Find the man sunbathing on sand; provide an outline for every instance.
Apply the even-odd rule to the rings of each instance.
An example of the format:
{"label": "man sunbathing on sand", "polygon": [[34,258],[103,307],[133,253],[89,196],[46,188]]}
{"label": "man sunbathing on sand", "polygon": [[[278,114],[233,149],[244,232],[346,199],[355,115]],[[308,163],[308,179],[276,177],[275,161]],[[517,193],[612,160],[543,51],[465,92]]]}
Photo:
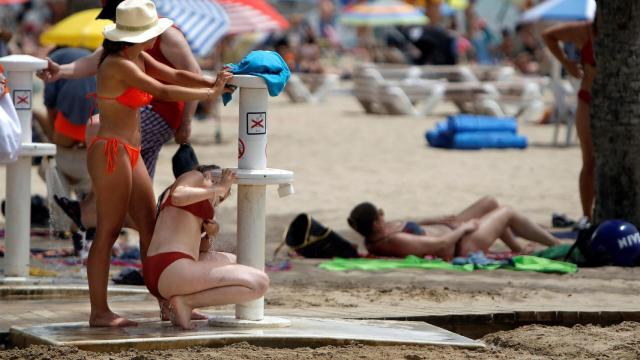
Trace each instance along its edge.
{"label": "man sunbathing on sand", "polygon": [[511,208],[499,205],[495,198],[483,197],[457,215],[446,216],[424,219],[418,222],[408,221],[385,221],[383,210],[368,202],[357,205],[352,211],[348,219],[348,224],[365,238],[365,244],[369,252],[373,255],[403,257],[409,255],[424,256],[429,255],[445,259],[450,259],[457,256],[467,256],[470,252],[481,251],[486,252],[499,237],[513,252],[522,253],[526,249],[516,241],[516,236],[548,246],[558,245],[560,241],[542,228]]}
{"label": "man sunbathing on sand", "polygon": [[220,178],[214,178],[211,173],[217,166],[202,166],[180,175],[172,186],[160,196],[158,203],[158,215],[153,235],[146,258],[143,258],[143,275],[145,283],[151,294],[168,302],[169,317],[172,323],[185,329],[190,329],[194,327],[190,320],[194,317],[193,310],[203,307],[242,303],[262,297],[268,289],[269,279],[266,273],[257,269],[236,263],[235,255],[213,251],[210,246],[209,237],[214,238],[220,229],[214,218],[215,207],[226,198],[235,179],[235,173],[228,169],[223,170]]}

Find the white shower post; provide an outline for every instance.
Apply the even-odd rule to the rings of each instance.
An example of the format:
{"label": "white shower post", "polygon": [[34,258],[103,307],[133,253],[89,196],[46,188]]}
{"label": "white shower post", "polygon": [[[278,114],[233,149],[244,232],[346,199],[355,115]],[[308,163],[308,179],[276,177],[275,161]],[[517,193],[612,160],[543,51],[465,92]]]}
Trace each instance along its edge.
{"label": "white shower post", "polygon": [[34,72],[47,67],[47,61],[26,55],[12,55],[0,58],[0,62],[3,66],[7,74],[8,86],[10,90],[12,99],[21,124],[21,147],[17,161],[7,165],[6,174],[6,206],[5,210],[6,228],[6,249],[5,258],[4,281],[24,281],[29,275],[30,246],[31,176],[32,157],[54,155],[57,149],[54,144],[33,143],[31,126],[32,122],[33,78]]}

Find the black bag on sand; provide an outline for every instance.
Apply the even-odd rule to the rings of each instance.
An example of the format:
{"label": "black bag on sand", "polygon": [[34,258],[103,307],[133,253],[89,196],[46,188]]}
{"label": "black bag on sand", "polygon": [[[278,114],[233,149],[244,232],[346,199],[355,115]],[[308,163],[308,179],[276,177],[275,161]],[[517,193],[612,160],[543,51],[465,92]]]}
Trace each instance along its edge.
{"label": "black bag on sand", "polygon": [[[591,246],[591,238],[597,227],[597,225],[587,223],[578,228],[578,232],[576,240],[565,257],[564,261],[574,262],[580,267],[598,267],[611,265],[612,261],[609,253],[595,252],[594,251]],[[582,255],[579,257],[580,261],[570,261],[575,251]]]}
{"label": "black bag on sand", "polygon": [[283,243],[275,250],[274,257],[277,254],[281,247],[285,244],[301,256],[308,258],[331,258],[335,257],[350,258],[354,258],[359,257],[355,246],[333,231],[319,223],[309,215],[305,213],[301,213],[294,219],[285,232]]}
{"label": "black bag on sand", "polygon": [[199,164],[197,157],[194,150],[190,144],[186,143],[187,144],[181,144],[176,152],[172,158],[172,168],[175,179],[184,173],[192,170],[196,168]]}

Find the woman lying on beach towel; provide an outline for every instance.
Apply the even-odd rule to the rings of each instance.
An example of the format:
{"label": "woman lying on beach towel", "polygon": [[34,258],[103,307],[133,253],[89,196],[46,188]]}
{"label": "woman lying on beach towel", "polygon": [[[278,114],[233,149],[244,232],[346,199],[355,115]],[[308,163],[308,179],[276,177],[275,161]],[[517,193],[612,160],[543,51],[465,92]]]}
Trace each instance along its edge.
{"label": "woman lying on beach towel", "polygon": [[[128,213],[140,235],[140,247],[143,261],[151,239],[154,225],[155,198],[150,177],[144,163],[140,161],[140,108],[148,105],[154,97],[170,101],[192,101],[209,99],[222,95],[226,82],[233,76],[229,72],[220,72],[214,84],[198,75],[173,69],[155,60],[144,51],[152,48],[157,38],[172,25],[172,20],[158,17],[154,3],[149,0],[125,0],[117,6],[116,24],[106,25],[104,32],[103,52],[98,67],[96,93],[92,95],[100,111],[100,125],[97,135],[92,139],[87,139],[87,166],[96,197],[97,217],[96,235],[88,255],[87,270],[91,305],[90,326],[133,326],[137,324],[111,311],[107,301],[107,289],[111,250],[124,224],[125,217]],[[165,85],[156,79],[166,80],[177,85]]]}
{"label": "woman lying on beach towel", "polygon": [[211,251],[209,238],[215,236],[219,230],[219,226],[214,220],[214,207],[227,197],[235,178],[235,173],[228,169],[223,170],[221,178],[212,181],[210,170],[218,169],[217,165],[201,166],[178,177],[174,184],[160,197],[156,225],[147,256],[143,261],[143,276],[147,287],[151,293],[160,299],[169,299],[170,322],[185,329],[192,329],[191,319],[193,310],[197,308],[220,305],[242,303],[262,297],[268,289],[269,279],[265,272],[247,266],[236,264],[235,254]]}
{"label": "woman lying on beach towel", "polygon": [[448,260],[458,256],[467,256],[470,252],[481,251],[487,252],[493,243],[499,238],[514,252],[521,253],[526,249],[517,242],[516,236],[548,246],[557,245],[560,241],[542,228],[511,208],[499,205],[495,198],[483,197],[457,215],[446,216],[424,219],[418,222],[408,221],[385,221],[383,210],[368,202],[357,205],[352,211],[348,219],[348,224],[365,238],[365,245],[372,255],[402,257],[410,255],[423,257],[428,255]]}

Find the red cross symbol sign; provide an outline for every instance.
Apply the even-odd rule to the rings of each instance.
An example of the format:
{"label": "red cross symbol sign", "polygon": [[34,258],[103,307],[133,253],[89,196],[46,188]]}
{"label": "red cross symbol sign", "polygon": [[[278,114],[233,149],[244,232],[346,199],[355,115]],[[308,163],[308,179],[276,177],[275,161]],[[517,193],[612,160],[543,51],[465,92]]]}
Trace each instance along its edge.
{"label": "red cross symbol sign", "polygon": [[257,127],[264,128],[264,119],[258,120],[256,120],[252,119],[251,121],[252,123],[251,128],[255,128]]}
{"label": "red cross symbol sign", "polygon": [[248,135],[259,135],[266,134],[267,120],[265,112],[252,112],[254,113],[249,112],[246,116],[247,116],[246,131]]}
{"label": "red cross symbol sign", "polygon": [[13,93],[13,97],[14,105],[17,110],[26,110],[31,109],[31,91],[29,90],[14,90]]}
{"label": "red cross symbol sign", "polygon": [[29,97],[28,95],[26,96],[17,96],[17,103],[15,104],[29,104]]}

